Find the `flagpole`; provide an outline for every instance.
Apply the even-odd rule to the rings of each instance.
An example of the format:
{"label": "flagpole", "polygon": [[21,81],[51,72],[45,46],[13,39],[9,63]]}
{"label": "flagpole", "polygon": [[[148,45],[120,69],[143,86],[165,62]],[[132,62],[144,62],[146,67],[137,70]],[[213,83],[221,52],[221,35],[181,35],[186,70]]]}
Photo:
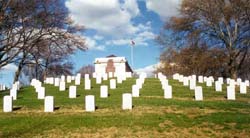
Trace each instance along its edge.
{"label": "flagpole", "polygon": [[132,67],[131,65],[132,71],[134,67],[134,62],[133,49],[135,42],[134,44],[133,40],[131,40],[131,63]]}
{"label": "flagpole", "polygon": [[132,71],[134,67],[134,63],[133,50],[133,44],[131,47],[131,57],[132,67]]}

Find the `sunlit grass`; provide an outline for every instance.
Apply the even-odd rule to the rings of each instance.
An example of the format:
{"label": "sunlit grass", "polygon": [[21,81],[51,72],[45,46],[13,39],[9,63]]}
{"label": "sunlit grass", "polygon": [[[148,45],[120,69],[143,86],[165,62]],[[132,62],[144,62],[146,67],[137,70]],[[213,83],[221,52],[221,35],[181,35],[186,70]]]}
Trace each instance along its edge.
{"label": "sunlit grass", "polygon": [[[204,101],[194,101],[194,91],[189,90],[189,88],[174,80],[169,80],[169,84],[173,86],[173,99],[163,99],[164,94],[159,79],[147,78],[140,92],[140,98],[133,98],[133,110],[124,112],[121,108],[122,98],[122,93],[126,93],[131,92],[132,85],[135,84],[135,79],[129,79],[122,83],[117,85],[117,89],[113,90],[109,90],[109,97],[105,99],[100,99],[100,85],[96,85],[94,80],[92,80],[92,90],[84,90],[84,80],[77,88],[77,99],[68,99],[68,89],[71,84],[67,84],[67,90],[60,93],[58,88],[51,85],[45,85],[46,89],[46,95],[51,95],[55,97],[55,106],[60,108],[53,113],[43,113],[44,104],[43,100],[38,100],[34,88],[30,87],[24,87],[18,93],[18,100],[14,101],[14,107],[21,108],[11,113],[3,113],[2,108],[3,96],[8,94],[8,92],[0,92],[0,137],[75,137],[99,137],[103,135],[108,137],[157,137],[157,135],[163,137],[170,136],[177,137],[192,136],[215,137],[244,137],[249,136],[250,132],[250,100],[249,89],[247,94],[240,94],[237,90],[236,101],[231,101],[225,100],[226,92],[226,85],[223,86],[223,92],[215,92],[213,87],[207,87],[203,84],[198,84],[203,86],[204,97]],[[95,95],[97,110],[92,113],[85,112],[84,107],[84,96],[90,94]],[[102,84],[109,85],[109,81],[104,81]]]}

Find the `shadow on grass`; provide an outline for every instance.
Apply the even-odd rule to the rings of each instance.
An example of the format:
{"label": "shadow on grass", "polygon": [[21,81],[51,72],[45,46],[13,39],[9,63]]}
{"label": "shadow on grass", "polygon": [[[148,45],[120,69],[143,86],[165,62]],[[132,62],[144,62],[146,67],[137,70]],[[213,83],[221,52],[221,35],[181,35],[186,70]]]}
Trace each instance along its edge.
{"label": "shadow on grass", "polygon": [[19,106],[16,106],[18,107],[13,107],[13,111],[16,111],[21,109],[23,107]]}
{"label": "shadow on grass", "polygon": [[56,107],[54,107],[54,109],[55,111],[60,109],[60,107],[58,106]]}

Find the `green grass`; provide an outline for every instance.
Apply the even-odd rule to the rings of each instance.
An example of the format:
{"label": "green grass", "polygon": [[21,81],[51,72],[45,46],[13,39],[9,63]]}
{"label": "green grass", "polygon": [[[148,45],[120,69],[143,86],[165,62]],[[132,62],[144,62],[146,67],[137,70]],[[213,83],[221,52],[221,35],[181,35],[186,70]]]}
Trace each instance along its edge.
{"label": "green grass", "polygon": [[[197,84],[203,87],[203,91],[204,101],[194,101],[194,91],[190,91],[188,87],[185,87],[180,83],[174,80],[169,80],[169,84],[173,87],[173,99],[163,99],[164,94],[159,80],[152,78],[147,78],[140,92],[140,98],[133,98],[134,109],[130,111],[121,109],[122,97],[122,93],[131,92],[132,85],[135,84],[135,79],[128,79],[122,84],[118,84],[116,90],[109,90],[109,97],[105,99],[100,99],[100,85],[95,84],[95,79],[91,81],[92,86],[92,90],[84,90],[84,81],[82,80],[81,85],[77,87],[77,99],[68,99],[68,87],[74,84],[67,84],[67,90],[63,92],[59,92],[58,88],[51,85],[45,85],[46,89],[46,95],[50,95],[54,96],[55,104],[59,109],[52,113],[43,113],[44,100],[37,100],[37,95],[34,88],[30,87],[24,87],[18,93],[18,100],[14,101],[14,108],[19,110],[16,110],[11,113],[2,113],[3,96],[8,94],[8,92],[0,92],[0,137],[158,137],[231,137],[235,136],[240,137],[250,137],[250,100],[249,89],[247,94],[240,94],[237,90],[236,101],[229,101],[224,98],[226,95],[226,84],[223,88],[223,92],[215,92],[213,87],[207,87],[203,84]],[[84,97],[90,94],[95,95],[97,110],[92,113],[84,112]],[[109,85],[109,81],[104,81],[103,84]]]}

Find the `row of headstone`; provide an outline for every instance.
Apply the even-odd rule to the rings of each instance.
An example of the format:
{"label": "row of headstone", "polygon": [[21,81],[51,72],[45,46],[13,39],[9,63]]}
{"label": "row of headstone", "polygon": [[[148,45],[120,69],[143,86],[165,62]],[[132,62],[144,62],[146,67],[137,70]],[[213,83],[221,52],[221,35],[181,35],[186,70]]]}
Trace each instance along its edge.
{"label": "row of headstone", "polygon": [[[96,108],[95,103],[95,96],[93,95],[86,95],[85,98],[85,111],[88,112],[94,112]],[[125,110],[129,109],[130,111],[132,108],[132,95],[129,93],[124,93],[122,96],[122,109]],[[54,112],[54,97],[52,96],[46,96],[44,102],[44,112]],[[8,106],[9,107],[4,108],[6,113],[8,111],[11,112],[12,110],[12,108]],[[9,98],[13,98],[11,97],[6,97],[6,100],[12,100]]]}
{"label": "row of headstone", "polygon": [[143,72],[144,73],[140,73],[139,76],[139,77],[140,78],[136,79],[136,84],[132,85],[132,97],[139,97],[140,95],[140,89],[142,88],[145,81],[145,79],[147,76],[147,74]]}
{"label": "row of headstone", "polygon": [[3,112],[12,112],[13,110],[13,100],[17,100],[17,91],[20,90],[20,82],[18,81],[16,82],[12,85],[12,86],[10,90],[10,94],[3,97]]}
{"label": "row of headstone", "polygon": [[161,73],[157,73],[159,74],[157,75],[161,83],[162,87],[162,88],[164,91],[164,98],[167,99],[171,99],[172,97],[172,86],[169,85],[167,77]]}
{"label": "row of headstone", "polygon": [[[247,87],[249,87],[249,80],[245,80],[245,82],[243,82],[239,77],[236,81],[232,79],[228,78],[226,80],[227,85],[228,83],[227,90],[227,99],[230,100],[235,100],[235,87],[238,85],[240,88],[240,93],[242,94],[246,94],[247,92]],[[206,83],[206,86],[209,87],[213,86],[213,83],[215,83],[215,91],[218,92],[222,92],[222,87],[224,83],[224,81],[223,77],[218,77],[218,79],[216,82],[212,76],[207,77],[205,76],[198,76],[198,82],[201,83]],[[174,74],[173,77],[173,79],[178,80],[181,82],[182,81],[184,86],[186,86],[190,85],[190,89],[192,89],[194,84],[196,84],[193,82],[197,80],[195,79],[194,78],[195,75],[194,75],[187,77],[178,74]],[[197,91],[202,91],[202,89],[198,88]],[[188,84],[189,83],[191,84]]]}

